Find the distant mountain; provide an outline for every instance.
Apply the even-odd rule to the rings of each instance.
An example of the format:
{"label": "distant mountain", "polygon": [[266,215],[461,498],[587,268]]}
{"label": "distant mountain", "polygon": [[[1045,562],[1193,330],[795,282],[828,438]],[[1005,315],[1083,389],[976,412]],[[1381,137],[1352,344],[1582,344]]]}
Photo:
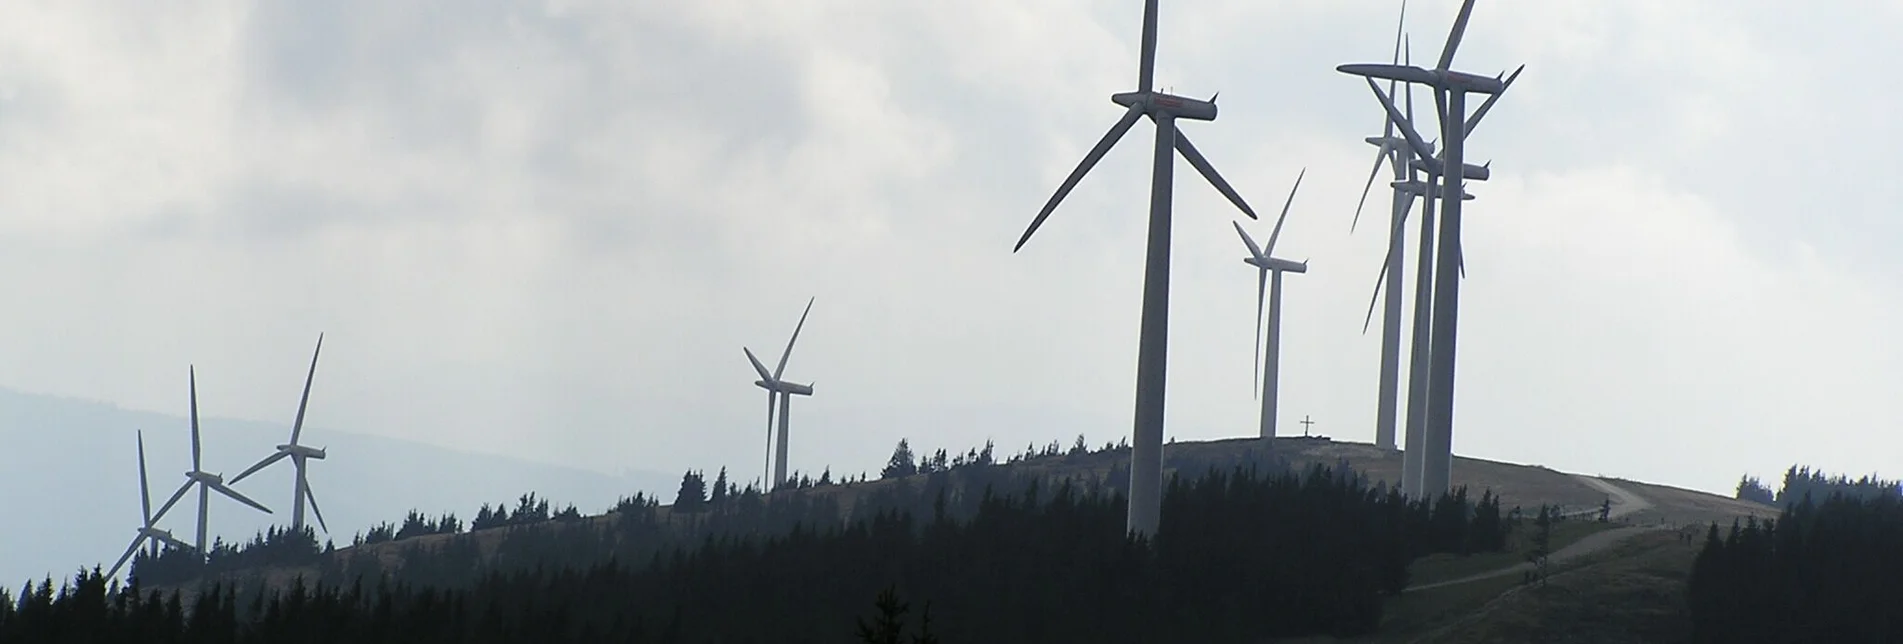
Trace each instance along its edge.
{"label": "distant mountain", "polygon": [[[120,408],[104,403],[0,390],[0,513],[0,586],[16,590],[27,579],[70,577],[81,566],[110,565],[135,535],[140,519],[135,431],[143,429],[154,510],[182,483],[191,458],[187,418]],[[533,491],[559,508],[571,503],[590,515],[609,508],[618,497],[642,491],[671,498],[681,475],[635,470],[619,476],[390,438],[350,433],[307,423],[303,442],[328,449],[328,459],[311,463],[308,477],[331,532],[318,535],[348,546],[353,535],[383,521],[398,523],[411,508],[433,516],[453,512],[467,523],[481,504],[513,503],[520,494]],[[245,479],[235,488],[275,511],[269,516],[213,494],[207,537],[243,542],[271,524],[289,525],[293,478],[287,461]],[[233,477],[287,438],[288,424],[201,417],[205,470]],[[181,500],[158,524],[189,543],[196,533],[196,494]]]}

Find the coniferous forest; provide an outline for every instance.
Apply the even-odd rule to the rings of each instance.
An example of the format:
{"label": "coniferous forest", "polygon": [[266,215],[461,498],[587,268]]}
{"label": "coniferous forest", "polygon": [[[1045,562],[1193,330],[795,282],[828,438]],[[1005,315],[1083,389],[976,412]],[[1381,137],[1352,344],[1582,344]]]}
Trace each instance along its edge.
{"label": "coniferous forest", "polygon": [[1688,592],[1695,642],[1903,642],[1903,590],[1895,581],[1903,578],[1903,500],[1892,494],[1856,495],[1839,492],[1820,502],[1808,495],[1786,507],[1778,519],[1735,524],[1725,533],[1713,524],[1693,567]]}
{"label": "coniferous forest", "polygon": [[[1234,463],[1193,479],[1173,477],[1166,492],[1163,523],[1152,542],[1125,537],[1123,495],[1110,478],[1050,481],[1004,475],[1010,468],[970,468],[956,486],[951,468],[901,478],[856,501],[849,521],[821,495],[706,498],[690,519],[692,532],[670,531],[653,500],[627,504],[606,527],[579,521],[508,527],[489,565],[470,539],[450,538],[408,549],[398,570],[345,563],[287,584],[269,585],[214,581],[180,593],[111,587],[93,570],[55,588],[52,579],[26,585],[15,598],[0,590],[0,641],[275,642],[790,642],[890,641],[995,642],[1243,641],[1262,637],[1369,633],[1379,621],[1382,597],[1406,586],[1408,562],[1427,553],[1500,550],[1508,528],[1495,497],[1470,502],[1463,490],[1427,505],[1369,485],[1349,470],[1317,467],[1303,474]],[[661,533],[700,535],[695,543],[654,537]]]}

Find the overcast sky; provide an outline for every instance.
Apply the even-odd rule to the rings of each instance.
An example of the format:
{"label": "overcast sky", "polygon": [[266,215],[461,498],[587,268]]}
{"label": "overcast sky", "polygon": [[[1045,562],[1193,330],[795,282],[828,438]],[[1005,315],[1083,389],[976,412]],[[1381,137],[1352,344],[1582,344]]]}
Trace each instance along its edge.
{"label": "overcast sky", "polygon": [[[1134,87],[1141,4],[1135,0],[547,2],[9,2],[0,30],[0,292],[0,386],[183,415],[187,364],[197,364],[203,413],[289,423],[315,336],[327,333],[308,423],[314,427],[377,434],[605,470],[733,467],[752,476],[762,463],[764,403],[740,347],[775,360],[808,297],[818,298],[786,375],[818,390],[794,402],[791,459],[798,469],[875,470],[901,436],[923,447],[1115,440],[1130,433],[1151,125],[1140,122],[1019,254],[1010,247],[1054,187],[1121,112],[1107,97]],[[1898,2],[1634,1],[1480,2],[1455,67],[1489,76],[1525,62],[1527,71],[1468,143],[1469,161],[1493,163],[1467,210],[1455,444],[1461,454],[1715,490],[1798,461],[1847,472],[1899,472],[1900,293],[1897,122],[1903,79],[1879,70],[1902,52]],[[1164,1],[1157,84],[1194,97],[1221,91],[1219,120],[1182,128],[1258,210],[1273,214],[1300,169],[1308,173],[1276,253],[1311,265],[1286,281],[1283,432],[1306,414],[1336,439],[1372,441],[1379,335],[1359,330],[1386,240],[1378,225],[1348,231],[1383,116],[1364,83],[1333,66],[1388,59],[1398,1]],[[1184,441],[1254,433],[1250,354],[1255,279],[1222,197],[1178,163],[1167,434]],[[1407,18],[1417,63],[1434,59],[1458,6],[1453,0],[1415,0]]]}

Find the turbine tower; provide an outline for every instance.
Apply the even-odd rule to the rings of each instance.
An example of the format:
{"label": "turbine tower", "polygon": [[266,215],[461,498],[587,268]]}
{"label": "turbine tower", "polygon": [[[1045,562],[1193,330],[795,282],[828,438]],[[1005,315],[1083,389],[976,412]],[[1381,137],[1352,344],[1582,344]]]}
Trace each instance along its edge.
{"label": "turbine tower", "polygon": [[[1453,397],[1459,281],[1462,182],[1466,178],[1464,140],[1474,124],[1468,121],[1465,98],[1472,92],[1491,96],[1474,117],[1482,116],[1507,86],[1501,79],[1451,71],[1450,66],[1470,17],[1475,0],[1464,1],[1435,70],[1392,64],[1351,64],[1338,66],[1338,71],[1366,77],[1372,90],[1381,95],[1376,78],[1428,85],[1434,89],[1445,147],[1441,165],[1454,171],[1445,173],[1441,194],[1443,219],[1437,236],[1441,252],[1437,262],[1430,336],[1422,494],[1437,495],[1447,490],[1450,483]],[[1400,116],[1391,101],[1381,97],[1392,118]],[[1428,156],[1417,149],[1418,156]]]}
{"label": "turbine tower", "polygon": [[1139,118],[1148,115],[1156,127],[1138,358],[1127,530],[1140,535],[1154,535],[1159,523],[1162,486],[1161,472],[1168,328],[1168,288],[1174,153],[1179,153],[1251,220],[1257,215],[1176,127],[1177,118],[1211,121],[1218,115],[1214,96],[1207,101],[1154,91],[1152,84],[1157,33],[1157,0],[1146,0],[1143,20],[1137,90],[1115,94],[1110,99],[1127,110],[1065,179],[1019,239],[1012,252],[1019,251],[1061,201]]}
{"label": "turbine tower", "polygon": [[[1390,289],[1384,303],[1381,356],[1378,385],[1375,442],[1377,447],[1391,450],[1396,448],[1396,420],[1398,412],[1399,361],[1401,338],[1402,298],[1399,289]],[[1396,182],[1407,180],[1412,169],[1404,155],[1405,143],[1395,139],[1393,121],[1384,117],[1383,136],[1364,139],[1379,149],[1350,226],[1353,233],[1372,186],[1384,163],[1389,164]],[[1408,197],[1396,188],[1392,196],[1389,244],[1385,262],[1389,265],[1383,276],[1397,285],[1403,277],[1402,246],[1397,239],[1406,235],[1402,223],[1411,207]],[[1400,64],[1404,32],[1406,1],[1403,0],[1397,30],[1392,63]],[[1388,93],[1394,94],[1396,81],[1390,81]]]}
{"label": "turbine tower", "polygon": [[143,522],[134,540],[106,574],[106,578],[112,578],[125,563],[132,558],[140,546],[149,542],[152,546],[151,555],[157,557],[159,543],[170,544],[181,549],[192,547],[175,538],[169,531],[159,529],[153,526],[163,515],[154,515],[151,510],[148,480],[143,447],[142,430],[138,434],[138,447],[141,499]]}
{"label": "turbine tower", "polygon": [[225,484],[221,475],[204,472],[201,465],[201,444],[196,399],[194,366],[191,371],[191,396],[190,417],[192,436],[192,451],[193,469],[185,473],[187,480],[160,509],[156,516],[162,516],[194,486],[198,487],[198,517],[195,549],[202,558],[206,553],[206,535],[208,524],[208,512],[209,492],[214,490],[232,499],[269,514],[271,510],[236,491]]}
{"label": "turbine tower", "polygon": [[[809,302],[775,369],[769,373],[761,362],[743,345],[743,350],[761,379],[753,384],[767,390],[768,396],[767,439],[769,455],[773,464],[770,491],[783,483],[786,477],[788,452],[787,448],[791,395],[813,396],[813,384],[801,384],[788,382],[781,379],[791,352],[815,298],[809,298]],[[776,398],[778,403],[778,439],[776,444],[773,433]]]}
{"label": "turbine tower", "polygon": [[326,459],[326,449],[314,448],[299,444],[300,435],[323,337],[320,332],[294,422],[289,443],[276,446],[275,452],[261,460],[231,479],[230,484],[235,484],[252,474],[282,459],[290,458],[294,468],[294,504],[292,520],[292,531],[301,531],[305,527],[304,512],[307,500],[321,528],[328,534],[327,527],[309,485],[307,475],[307,461],[312,459],[321,460]]}
{"label": "turbine tower", "polygon": [[[1265,247],[1259,247],[1238,222],[1231,222],[1252,255],[1242,261],[1258,269],[1257,352],[1263,354],[1263,367],[1259,377],[1261,403],[1260,438],[1264,440],[1265,450],[1272,455],[1274,451],[1273,439],[1276,433],[1277,404],[1278,400],[1281,291],[1283,272],[1307,273],[1307,261],[1298,262],[1272,257],[1273,252],[1290,206],[1305,173],[1304,169],[1295,183]],[[1262,352],[1263,303],[1265,285],[1268,293],[1267,350]]]}
{"label": "turbine tower", "polygon": [[[1431,314],[1433,301],[1435,202],[1441,191],[1442,159],[1434,155],[1434,144],[1423,141],[1413,124],[1412,85],[1408,90],[1405,113],[1394,108],[1392,100],[1370,81],[1371,88],[1403,138],[1389,144],[1410,151],[1407,180],[1389,184],[1411,199],[1417,196],[1429,197],[1424,201],[1409,368],[1406,440],[1403,456],[1402,489],[1411,498],[1420,498],[1425,457],[1428,452],[1425,439],[1429,377]],[[1487,167],[1462,163],[1463,177],[1484,182],[1491,174]],[[1488,100],[1468,123],[1470,131],[1491,108],[1498,94]],[[1375,287],[1375,298],[1379,297],[1389,266],[1384,265]],[[1398,231],[1391,231],[1390,255],[1397,258]],[[1454,260],[1464,278],[1464,258],[1457,252]],[[1509,87],[1519,74],[1517,70],[1503,85]],[[1462,191],[1461,201],[1472,200],[1474,196]],[[1374,302],[1371,298],[1368,321],[1372,318]],[[1417,173],[1428,175],[1424,182],[1417,179]],[[1404,54],[1410,63],[1412,54]],[[1369,322],[1364,321],[1364,334]]]}

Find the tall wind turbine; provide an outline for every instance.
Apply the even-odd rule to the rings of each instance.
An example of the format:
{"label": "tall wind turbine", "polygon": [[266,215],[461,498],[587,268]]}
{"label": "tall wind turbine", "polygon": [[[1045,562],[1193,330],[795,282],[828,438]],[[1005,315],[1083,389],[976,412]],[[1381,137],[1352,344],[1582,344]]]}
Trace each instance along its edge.
{"label": "tall wind turbine", "polygon": [[[1422,142],[1413,125],[1413,92],[1410,84],[1406,98],[1405,113],[1397,120],[1391,111],[1384,119],[1386,134],[1378,141],[1381,146],[1396,153],[1393,159],[1403,179],[1390,184],[1395,190],[1398,217],[1392,223],[1387,254],[1375,287],[1374,299],[1381,297],[1383,281],[1392,278],[1388,291],[1389,317],[1383,322],[1396,322],[1401,272],[1395,269],[1403,260],[1401,252],[1405,221],[1415,197],[1424,197],[1410,346],[1407,413],[1403,448],[1402,491],[1410,498],[1420,498],[1426,411],[1435,222],[1434,196],[1439,192],[1435,184],[1441,168],[1440,160],[1433,155],[1433,143]],[[1486,167],[1463,164],[1463,172],[1469,178],[1485,179],[1489,173]],[[1376,300],[1372,299],[1363,330],[1364,334],[1373,315]],[[1411,40],[1407,42],[1404,59],[1411,65]],[[1417,176],[1424,173],[1429,177],[1424,183]],[[1393,136],[1397,126],[1402,137]],[[1463,195],[1463,199],[1472,199],[1472,195]],[[1376,90],[1377,97],[1385,96]]]}
{"label": "tall wind turbine", "polygon": [[1266,246],[1259,247],[1237,221],[1232,223],[1251,254],[1244,262],[1258,269],[1257,351],[1261,353],[1264,289],[1267,285],[1268,313],[1267,324],[1268,332],[1267,349],[1263,356],[1263,368],[1259,377],[1262,389],[1260,394],[1261,400],[1260,438],[1264,439],[1265,451],[1273,455],[1276,430],[1279,374],[1279,350],[1282,276],[1284,272],[1307,273],[1307,261],[1298,262],[1272,257],[1273,251],[1292,202],[1306,169],[1301,172],[1276,222]]}
{"label": "tall wind turbine", "polygon": [[[1449,69],[1470,17],[1475,0],[1464,1],[1435,70],[1391,64],[1352,64],[1337,66],[1340,72],[1367,77],[1370,87],[1379,95],[1378,78],[1428,85],[1434,89],[1445,147],[1441,161],[1446,168],[1457,170],[1445,174],[1441,195],[1443,216],[1438,241],[1441,251],[1436,269],[1430,344],[1425,461],[1422,473],[1422,493],[1438,494],[1447,490],[1450,480],[1454,373],[1459,281],[1461,213],[1465,138],[1475,123],[1469,122],[1465,99],[1470,92],[1491,96],[1474,117],[1482,116],[1507,86],[1501,79],[1453,71]],[[1381,97],[1391,116],[1399,116],[1391,101]]]}
{"label": "tall wind turbine", "polygon": [[[1398,399],[1402,298],[1398,289],[1389,289],[1384,305],[1381,358],[1378,383],[1375,443],[1381,449],[1395,449]],[[1374,181],[1384,163],[1389,164],[1396,182],[1406,180],[1412,168],[1406,161],[1405,143],[1395,139],[1393,120],[1384,117],[1383,136],[1364,139],[1369,143],[1378,147],[1378,152],[1351,225],[1353,232]],[[1397,240],[1406,234],[1402,224],[1410,207],[1409,198],[1398,189],[1392,195],[1389,244],[1385,261],[1388,266],[1384,276],[1397,285],[1403,277],[1402,245]],[[1399,65],[1404,33],[1406,1],[1402,0],[1392,62]],[[1389,94],[1395,93],[1395,81],[1390,81]]]}
{"label": "tall wind turbine", "polygon": [[299,444],[300,435],[323,337],[320,333],[294,422],[289,442],[277,446],[274,452],[231,479],[230,484],[235,484],[252,474],[274,463],[286,458],[290,458],[294,468],[294,507],[292,519],[292,531],[300,531],[305,527],[304,512],[307,500],[321,528],[327,533],[327,527],[309,485],[307,475],[307,461],[311,459],[324,460],[327,452],[324,448],[314,448]]}
{"label": "tall wind turbine", "polygon": [[1012,252],[1021,248],[1063,199],[1140,117],[1148,115],[1156,127],[1138,359],[1127,531],[1152,536],[1158,527],[1162,491],[1161,460],[1164,415],[1168,312],[1168,288],[1174,153],[1179,153],[1249,218],[1256,219],[1255,213],[1176,127],[1177,118],[1211,121],[1218,115],[1214,98],[1205,101],[1152,90],[1157,26],[1157,0],[1146,0],[1143,20],[1137,90],[1112,95],[1111,100],[1127,110],[1067,177],[1025,231]]}
{"label": "tall wind turbine", "polygon": [[138,447],[141,499],[143,522],[134,540],[106,574],[107,579],[113,577],[122,566],[136,553],[140,546],[150,542],[153,556],[157,556],[159,543],[165,543],[181,548],[192,547],[177,539],[168,531],[154,527],[155,523],[162,517],[163,511],[158,515],[154,515],[151,510],[148,480],[143,447],[142,430],[138,434]]}
{"label": "tall wind turbine", "polygon": [[[1421,498],[1422,474],[1428,452],[1426,439],[1433,291],[1434,260],[1435,202],[1441,191],[1439,181],[1443,171],[1443,157],[1436,156],[1433,143],[1424,141],[1413,124],[1412,85],[1408,90],[1405,113],[1395,108],[1390,97],[1369,81],[1372,90],[1402,137],[1392,145],[1412,152],[1407,163],[1408,179],[1390,184],[1410,199],[1419,196],[1427,197],[1424,201],[1409,368],[1406,437],[1403,455],[1402,490],[1411,498]],[[1490,177],[1488,167],[1462,163],[1462,174],[1467,179],[1483,181]],[[1469,131],[1490,108],[1496,93],[1469,122]],[[1380,296],[1382,283],[1390,267],[1385,264],[1375,286],[1375,298]],[[1391,235],[1390,256],[1396,256],[1397,236]],[[1464,274],[1464,259],[1456,252],[1455,263]],[[1509,87],[1518,75],[1517,71],[1503,83]],[[1473,196],[1462,191],[1461,201],[1472,200]],[[1371,321],[1375,301],[1371,299],[1369,315]],[[1417,179],[1417,173],[1427,175],[1427,181]],[[1410,63],[1412,54],[1405,54]]]}
{"label": "tall wind turbine", "polygon": [[193,469],[185,473],[187,480],[160,509],[157,515],[162,516],[194,486],[198,486],[198,517],[195,549],[202,558],[206,553],[206,535],[208,524],[208,512],[209,492],[215,490],[224,495],[268,514],[271,510],[236,491],[225,484],[221,475],[202,471],[201,446],[196,399],[195,366],[191,371],[191,396],[190,417],[192,436],[192,451]]}
{"label": "tall wind turbine", "polygon": [[[796,395],[810,396],[814,394],[812,384],[801,384],[784,381],[782,376],[791,352],[815,298],[809,298],[809,302],[775,369],[770,373],[748,348],[743,347],[744,352],[761,379],[753,384],[767,390],[768,396],[768,451],[773,461],[771,484],[769,491],[783,483],[787,474],[789,420],[791,396]],[[778,438],[776,447],[773,432],[776,397],[778,404]]]}

